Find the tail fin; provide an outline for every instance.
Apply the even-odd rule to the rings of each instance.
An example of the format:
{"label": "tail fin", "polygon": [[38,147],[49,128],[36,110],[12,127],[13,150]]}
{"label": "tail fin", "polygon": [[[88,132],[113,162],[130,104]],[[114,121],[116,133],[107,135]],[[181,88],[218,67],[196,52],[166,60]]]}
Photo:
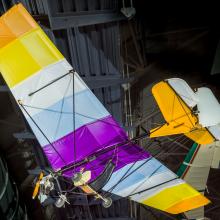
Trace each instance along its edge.
{"label": "tail fin", "polygon": [[211,143],[215,140],[211,134],[207,129],[203,128],[196,128],[198,122],[198,118],[193,114],[191,109],[186,103],[175,91],[167,82],[161,82],[157,83],[152,89],[153,97],[155,98],[167,124],[164,125],[151,130],[150,133],[150,137],[156,137],[163,136],[180,134],[184,134],[191,139],[197,143],[202,144],[206,144]]}

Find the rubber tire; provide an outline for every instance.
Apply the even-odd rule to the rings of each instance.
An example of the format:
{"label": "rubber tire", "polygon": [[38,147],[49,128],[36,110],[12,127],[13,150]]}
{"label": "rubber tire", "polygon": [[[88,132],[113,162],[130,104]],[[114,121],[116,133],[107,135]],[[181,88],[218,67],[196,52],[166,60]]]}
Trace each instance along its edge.
{"label": "rubber tire", "polygon": [[110,197],[106,197],[108,198],[104,198],[108,201],[102,201],[102,205],[104,208],[108,208],[111,207],[113,201],[112,200]]}
{"label": "rubber tire", "polygon": [[62,208],[65,204],[65,200],[61,199],[63,198],[58,198],[54,204],[57,208]]}

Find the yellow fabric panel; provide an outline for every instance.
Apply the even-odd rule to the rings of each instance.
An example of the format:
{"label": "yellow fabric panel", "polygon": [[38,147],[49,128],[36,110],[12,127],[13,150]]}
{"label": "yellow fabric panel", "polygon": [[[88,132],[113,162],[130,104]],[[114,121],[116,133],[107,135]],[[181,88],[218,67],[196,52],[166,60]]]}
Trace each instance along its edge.
{"label": "yellow fabric panel", "polygon": [[169,85],[167,82],[161,82],[157,83],[152,89],[153,96],[154,96],[165,119],[168,123],[174,122],[177,124],[176,125],[184,123],[186,127],[187,126],[194,127],[198,120],[195,116],[191,114],[191,110],[181,99],[174,91]]}
{"label": "yellow fabric panel", "polygon": [[[142,203],[149,206],[154,207],[154,208],[169,212],[169,208],[173,207],[174,210],[175,205],[183,203],[184,205],[181,210],[181,205],[179,211],[175,213],[172,214],[176,214],[184,212],[191,209],[206,205],[210,201],[204,197],[204,196],[200,194],[190,186],[185,183],[183,183],[178,185],[167,188],[161,191],[155,195],[141,202]],[[187,205],[187,209],[185,209],[186,207],[185,203],[182,201],[186,201],[191,198],[196,197],[199,195],[202,198],[200,203],[195,199],[196,200],[191,200],[190,204]]]}
{"label": "yellow fabric panel", "polygon": [[4,23],[5,22],[2,22],[1,18],[0,20],[0,49],[9,43],[16,39],[16,37],[11,31]]}
{"label": "yellow fabric panel", "polygon": [[200,195],[193,197],[180,202],[171,207],[166,210],[165,211],[169,213],[175,214],[179,214],[181,210],[181,212],[185,212],[190,210],[196,208],[209,204],[210,202],[207,198],[201,195]]}
{"label": "yellow fabric panel", "polygon": [[211,134],[204,128],[199,128],[201,129],[197,129],[188,133],[185,133],[186,136],[194,141],[199,144],[209,144],[214,142],[215,140]]}
{"label": "yellow fabric panel", "polygon": [[11,88],[18,83],[29,76],[38,71],[41,69],[40,65],[33,59],[26,49],[21,43],[19,40],[16,40],[9,44],[1,50],[0,51],[0,71],[2,74],[8,86]]}
{"label": "yellow fabric panel", "polygon": [[63,56],[42,30],[42,29],[38,28],[40,29],[35,30],[20,38],[21,43],[23,44],[30,54],[42,68],[48,65],[58,61],[65,58]]}
{"label": "yellow fabric panel", "polygon": [[190,127],[183,125],[185,124],[179,125],[174,122],[171,122],[168,126],[168,124],[163,125],[162,127],[160,126],[155,128],[151,130],[150,131],[150,137],[156,137],[172,135],[181,134],[185,133],[190,131],[191,129]]}
{"label": "yellow fabric panel", "polygon": [[14,87],[14,86],[27,78],[41,69],[64,58],[62,55],[54,45],[48,38],[44,32],[40,28],[32,31],[24,35],[18,39],[12,42],[0,50],[0,71],[10,88]]}
{"label": "yellow fabric panel", "polygon": [[33,29],[38,28],[39,26],[27,11],[23,6],[22,4],[18,4],[14,6],[3,15],[0,18],[1,21],[16,37],[18,37],[32,30]]}
{"label": "yellow fabric panel", "polygon": [[192,114],[191,110],[174,91],[169,85],[167,82],[161,82],[157,83],[152,89],[152,91],[153,95],[156,100],[161,111],[167,123],[161,127],[158,127],[149,131],[151,132],[150,136],[153,137],[163,136],[170,135],[185,133],[189,132],[193,129],[194,129],[198,121],[197,117],[196,116]]}

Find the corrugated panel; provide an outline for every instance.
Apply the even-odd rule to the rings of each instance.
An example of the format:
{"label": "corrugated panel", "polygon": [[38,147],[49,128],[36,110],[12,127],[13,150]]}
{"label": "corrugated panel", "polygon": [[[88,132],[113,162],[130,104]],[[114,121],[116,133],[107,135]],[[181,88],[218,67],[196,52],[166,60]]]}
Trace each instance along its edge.
{"label": "corrugated panel", "polygon": [[[65,30],[54,31],[54,32],[48,35],[54,36],[54,41],[58,47],[64,55],[82,77],[94,77],[94,81],[96,76],[109,76],[120,75],[120,58],[119,41],[118,43],[119,35],[119,29],[118,24],[114,22],[110,24],[105,24],[93,25],[84,27],[76,28],[72,28]],[[99,88],[94,90],[95,94],[100,100],[107,108],[116,118],[120,123],[122,119],[121,116],[121,90],[120,85],[116,85],[108,88]]]}
{"label": "corrugated panel", "polygon": [[[53,4],[52,6],[53,10],[53,14],[58,14],[62,15],[62,13],[68,12],[72,13],[79,12],[88,12],[88,11],[93,13],[103,11],[109,11],[116,10],[118,6],[118,0],[53,0]],[[21,2],[31,13],[35,15],[44,14],[48,14],[47,2],[50,2],[47,0],[21,0],[18,2]],[[16,3],[12,0],[1,0],[4,2],[8,2],[11,4]],[[7,8],[10,7],[6,5]]]}
{"label": "corrugated panel", "polygon": [[[53,31],[44,28],[51,39],[58,47],[64,55],[82,77],[90,77],[89,80],[94,84],[96,84],[97,77],[102,77],[103,87],[94,89],[95,94],[120,123],[122,120],[121,96],[122,96],[120,85],[118,84],[111,86],[107,85],[109,77],[120,76],[121,72],[120,57],[120,43],[119,26],[118,22],[111,22],[109,23],[99,24],[87,26],[77,27]],[[58,13],[60,15],[68,13],[71,15],[84,12],[86,13],[99,14],[100,12],[113,11],[118,7],[118,0],[54,0],[51,6],[54,14]],[[30,12],[35,15],[48,15],[48,5],[51,2],[47,0],[20,0],[29,11]],[[6,9],[16,2],[10,0],[3,0]],[[106,80],[106,87],[105,84],[105,76],[109,76]]]}

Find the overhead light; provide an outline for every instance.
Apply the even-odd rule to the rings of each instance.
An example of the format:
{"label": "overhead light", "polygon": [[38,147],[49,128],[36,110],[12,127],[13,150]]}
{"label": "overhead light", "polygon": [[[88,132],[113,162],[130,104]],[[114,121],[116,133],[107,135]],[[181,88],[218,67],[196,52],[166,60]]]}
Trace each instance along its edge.
{"label": "overhead light", "polygon": [[129,19],[133,18],[136,13],[136,10],[133,6],[133,0],[130,0],[130,6],[128,7],[125,6],[125,0],[123,0],[123,8],[121,8],[121,12]]}

